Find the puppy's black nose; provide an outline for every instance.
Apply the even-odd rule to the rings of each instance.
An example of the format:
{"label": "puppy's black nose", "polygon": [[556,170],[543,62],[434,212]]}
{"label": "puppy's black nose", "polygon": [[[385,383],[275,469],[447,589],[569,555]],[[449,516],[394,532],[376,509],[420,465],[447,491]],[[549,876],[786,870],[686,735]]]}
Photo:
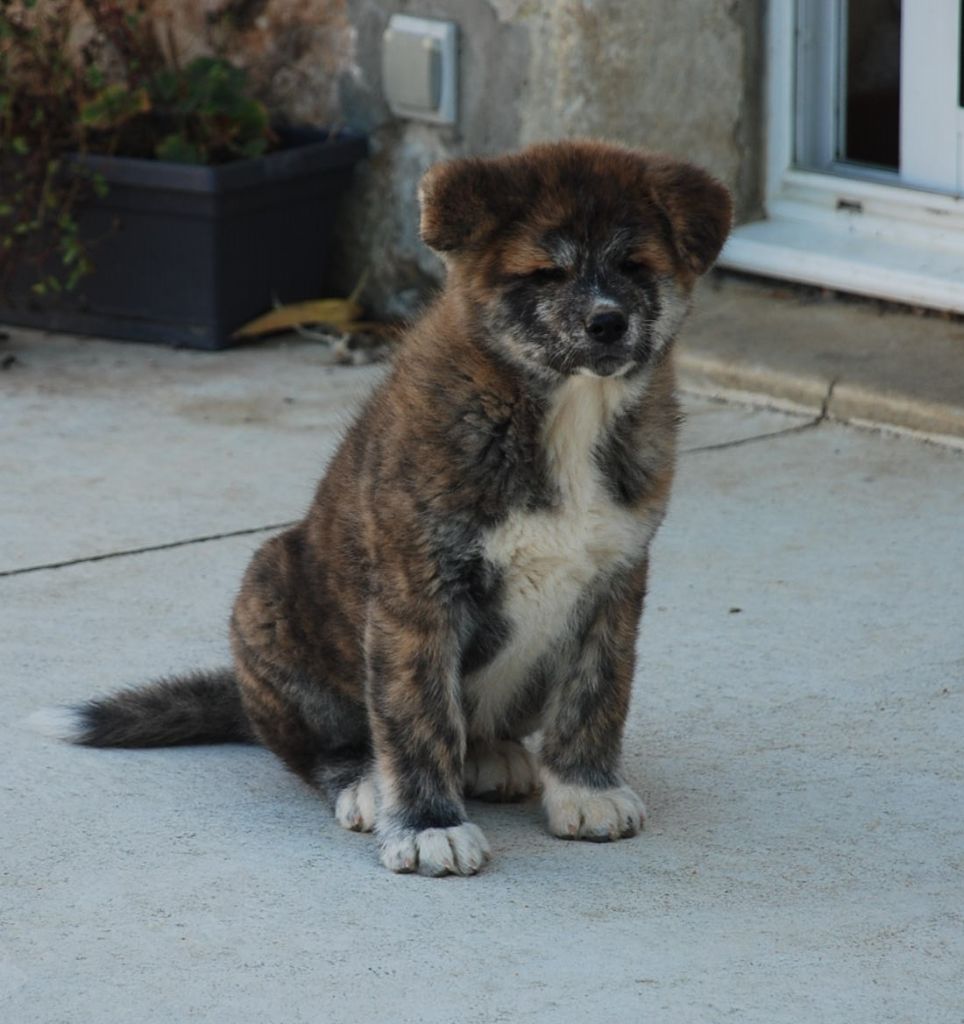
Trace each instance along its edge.
{"label": "puppy's black nose", "polygon": [[625,333],[628,325],[627,320],[622,312],[611,310],[594,314],[587,322],[587,330],[592,339],[603,344],[611,344],[621,339]]}

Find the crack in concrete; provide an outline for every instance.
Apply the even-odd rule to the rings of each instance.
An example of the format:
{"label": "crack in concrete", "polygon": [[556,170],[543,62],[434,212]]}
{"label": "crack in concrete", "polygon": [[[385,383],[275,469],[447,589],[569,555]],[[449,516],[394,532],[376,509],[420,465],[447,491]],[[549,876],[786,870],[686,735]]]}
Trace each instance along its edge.
{"label": "crack in concrete", "polygon": [[283,529],[295,525],[297,520],[273,524],[241,529],[158,544],[82,557],[7,570],[0,570],[0,578],[10,577],[51,570],[154,552],[174,549],[192,545]]}
{"label": "crack in concrete", "polygon": [[834,390],[840,379],[839,377],[835,377],[830,380],[827,392],[822,402],[819,420],[825,420],[829,418],[829,412]]}
{"label": "crack in concrete", "polygon": [[[829,409],[834,389],[840,378],[833,378],[829,383],[827,391],[822,400],[820,410],[814,418],[798,425],[744,438],[686,449],[681,451],[681,455],[711,451],[725,450],[775,438],[808,431],[827,421],[829,417]],[[736,402],[729,402],[724,398],[718,399],[725,404],[741,404]]]}
{"label": "crack in concrete", "polygon": [[775,438],[802,432],[809,430],[823,422],[823,418],[819,416],[814,419],[796,426],[736,440],[701,446],[684,450],[679,454],[684,455],[704,452],[726,450]]}

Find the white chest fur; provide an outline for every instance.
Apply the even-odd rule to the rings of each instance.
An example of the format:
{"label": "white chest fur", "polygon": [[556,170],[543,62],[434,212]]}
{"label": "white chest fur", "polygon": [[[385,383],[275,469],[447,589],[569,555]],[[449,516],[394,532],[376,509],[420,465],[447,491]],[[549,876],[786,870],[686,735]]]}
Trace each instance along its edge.
{"label": "white chest fur", "polygon": [[511,638],[491,662],[465,679],[475,710],[470,728],[475,735],[492,736],[516,692],[525,683],[538,658],[563,641],[580,597],[604,574],[640,558],[657,524],[613,501],[593,457],[593,448],[605,437],[621,407],[635,390],[622,379],[576,376],[561,385],[545,420],[543,442],[560,501],[552,510],[513,514],[486,537],[485,556],[502,572],[504,587],[503,613],[511,626]]}

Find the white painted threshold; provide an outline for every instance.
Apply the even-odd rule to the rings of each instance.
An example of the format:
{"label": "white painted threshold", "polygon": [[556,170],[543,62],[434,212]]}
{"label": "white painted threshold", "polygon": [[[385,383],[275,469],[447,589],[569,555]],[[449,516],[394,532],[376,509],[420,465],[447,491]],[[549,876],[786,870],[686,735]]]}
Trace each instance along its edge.
{"label": "white painted threshold", "polygon": [[718,262],[725,268],[804,283],[906,304],[964,314],[964,231],[958,230],[957,217],[948,217],[940,227],[929,227],[861,211],[831,210],[806,202],[784,199],[770,202],[768,219],[735,227]]}

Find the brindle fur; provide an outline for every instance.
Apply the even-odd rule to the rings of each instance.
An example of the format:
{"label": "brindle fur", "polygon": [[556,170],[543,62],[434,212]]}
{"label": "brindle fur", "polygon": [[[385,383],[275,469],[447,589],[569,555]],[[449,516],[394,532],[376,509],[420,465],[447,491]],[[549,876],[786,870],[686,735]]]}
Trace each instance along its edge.
{"label": "brindle fur", "polygon": [[[542,728],[541,761],[552,830],[583,838],[613,838],[639,830],[642,808],[619,777],[620,748],[633,675],[635,642],[646,586],[649,539],[664,514],[673,474],[677,420],[671,345],[696,277],[712,265],[730,225],[730,203],[724,188],[700,170],[662,158],[596,142],[544,144],[508,157],[459,160],[431,169],[422,184],[422,235],[446,260],[449,283],[432,308],[407,334],[388,377],[368,401],[337,451],[304,521],[263,544],[247,570],[230,622],[235,671],[188,677],[86,704],[77,741],[95,745],[141,745],[254,738],[275,752],[291,770],[339,800],[374,778],[379,802],[376,825],[387,864],[397,870],[472,873],[487,858],[486,848],[465,856],[463,773],[467,750],[501,750],[524,766],[524,752],[506,744]],[[571,516],[570,505],[595,484],[585,509],[638,535],[621,550],[593,553],[590,533],[572,551],[593,570],[574,584],[566,574],[567,548],[549,577],[579,587],[560,632],[542,640],[519,635],[529,619],[509,614],[525,546],[500,565],[492,552],[506,547],[513,522],[523,539]],[[627,320],[624,336],[602,343],[587,329],[599,309]],[[536,651],[528,661],[519,653],[516,679],[488,678],[514,645]],[[581,402],[598,404],[597,433],[582,441],[565,433],[566,425],[589,423]],[[526,783],[497,783],[495,796],[523,796]],[[534,561],[533,607],[557,598],[541,591]],[[452,847],[441,859],[428,839],[447,835]],[[615,812],[591,803],[596,794],[613,796]],[[585,441],[585,465],[566,453]],[[358,811],[347,827],[371,827]]]}

